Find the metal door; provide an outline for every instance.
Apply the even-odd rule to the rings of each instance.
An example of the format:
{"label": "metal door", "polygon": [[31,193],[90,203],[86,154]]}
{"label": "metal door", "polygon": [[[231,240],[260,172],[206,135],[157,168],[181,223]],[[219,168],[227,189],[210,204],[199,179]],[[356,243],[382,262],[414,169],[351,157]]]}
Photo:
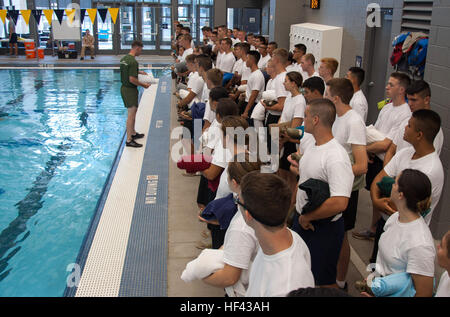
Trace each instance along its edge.
{"label": "metal door", "polygon": [[368,28],[368,35],[367,40],[370,41],[367,68],[367,74],[366,78],[367,88],[367,99],[369,104],[368,121],[370,123],[374,123],[378,116],[379,111],[377,107],[378,102],[386,98],[385,88],[389,74],[387,74],[389,59],[392,51],[391,42],[391,34],[393,9],[381,9],[381,27]]}

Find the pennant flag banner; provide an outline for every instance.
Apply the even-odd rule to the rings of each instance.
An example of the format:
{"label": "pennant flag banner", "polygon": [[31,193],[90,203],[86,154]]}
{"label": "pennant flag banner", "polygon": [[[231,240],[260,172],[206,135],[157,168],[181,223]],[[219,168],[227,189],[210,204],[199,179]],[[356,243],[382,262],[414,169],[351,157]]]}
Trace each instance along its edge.
{"label": "pennant flag banner", "polygon": [[8,10],[9,17],[10,16],[13,20],[14,24],[17,25],[18,15],[19,17],[19,11],[17,10]]}
{"label": "pennant flag banner", "polygon": [[108,9],[106,8],[101,8],[103,9],[98,9],[98,11],[103,23],[105,23],[107,14],[108,13]]}
{"label": "pennant flag banner", "polygon": [[3,23],[4,25],[6,21],[7,10],[0,10],[0,17]]}
{"label": "pennant flag banner", "polygon": [[112,20],[114,24],[116,24],[117,16],[118,16],[119,8],[109,8],[108,10],[110,14]]}
{"label": "pennant flag banner", "polygon": [[20,12],[27,25],[29,25],[30,15],[31,17],[31,10],[20,10]]}
{"label": "pennant flag banner", "polygon": [[51,9],[44,9],[43,12],[49,24],[50,26],[52,22],[53,10]]}
{"label": "pennant flag banner", "polygon": [[81,9],[80,12],[80,19],[81,25],[83,24],[86,12],[86,9]]}
{"label": "pennant flag banner", "polygon": [[[76,16],[76,9],[72,8],[73,9],[45,9],[41,10],[37,9],[29,10],[12,10],[0,9],[0,18],[5,25],[6,21],[8,14],[16,25],[20,14],[22,16],[27,25],[29,25],[31,14],[39,26],[41,19],[43,13],[51,26],[53,18],[53,13],[55,13],[60,24],[62,23],[64,15],[66,15],[69,21],[69,24],[72,24]],[[93,25],[94,23],[98,12],[103,23],[105,23],[109,12],[112,22],[116,24],[119,12],[119,8],[94,8],[90,9],[80,9],[80,21],[82,25],[83,23],[87,12],[91,21]]]}
{"label": "pennant flag banner", "polygon": [[96,18],[97,10],[98,9],[86,9],[91,20],[92,24],[94,24]]}
{"label": "pennant flag banner", "polygon": [[60,24],[62,24],[62,22],[64,14],[64,10],[62,9],[54,9],[54,11]]}
{"label": "pennant flag banner", "polygon": [[36,21],[36,22],[38,26],[40,24],[40,20],[42,15],[42,10],[31,10],[33,16]]}
{"label": "pennant flag banner", "polygon": [[72,24],[75,17],[75,13],[76,9],[66,9],[65,11],[67,16],[71,26],[71,24]]}

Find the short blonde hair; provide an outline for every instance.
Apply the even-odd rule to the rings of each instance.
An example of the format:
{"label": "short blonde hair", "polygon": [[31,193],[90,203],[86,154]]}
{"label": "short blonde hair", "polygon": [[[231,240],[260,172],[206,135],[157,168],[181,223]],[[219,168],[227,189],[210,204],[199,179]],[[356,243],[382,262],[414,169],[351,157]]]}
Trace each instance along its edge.
{"label": "short blonde hair", "polygon": [[276,49],[275,49],[273,53],[273,57],[277,56],[281,63],[285,64],[288,60],[289,56],[289,52],[286,49],[280,48]]}
{"label": "short blonde hair", "polygon": [[332,58],[323,58],[322,57],[321,62],[324,63],[326,67],[330,70],[332,75],[334,76],[338,68],[339,64],[339,63],[336,59]]}

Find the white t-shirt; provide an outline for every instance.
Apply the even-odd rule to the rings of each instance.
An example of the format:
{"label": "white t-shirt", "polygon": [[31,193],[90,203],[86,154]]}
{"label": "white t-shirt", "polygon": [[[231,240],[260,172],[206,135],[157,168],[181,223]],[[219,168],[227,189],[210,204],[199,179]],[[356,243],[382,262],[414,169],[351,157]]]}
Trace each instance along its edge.
{"label": "white t-shirt", "polygon": [[201,102],[206,103],[204,104],[209,103],[209,100],[210,90],[207,85],[206,82],[205,82],[202,93]]}
{"label": "white t-shirt", "polygon": [[[426,223],[429,225],[431,221],[432,214],[439,201],[441,195],[444,182],[444,170],[440,159],[436,152],[434,152],[424,157],[418,159],[412,160],[415,151],[413,147],[408,147],[396,153],[392,159],[384,168],[384,170],[388,176],[393,177],[398,176],[404,169],[415,169],[420,171],[427,175],[430,180],[432,185],[431,206],[431,211],[425,218]],[[385,220],[388,216],[383,213],[382,215]]]}
{"label": "white t-shirt", "polygon": [[258,250],[259,246],[254,230],[246,224],[241,212],[238,210],[232,219],[228,228],[227,229],[224,240],[224,263],[228,264],[228,265],[242,269],[240,279],[233,287],[236,296],[241,297],[245,296],[249,281],[249,270]]}
{"label": "white t-shirt", "polygon": [[227,165],[221,175],[219,184],[218,188],[216,192],[215,200],[223,198],[232,193],[232,192],[229,186],[228,179],[228,174],[227,169],[228,171],[228,165]]}
{"label": "white t-shirt", "polygon": [[244,81],[248,81],[250,76],[252,73],[251,69],[244,64],[244,65],[241,78],[241,82]]}
{"label": "white t-shirt", "polygon": [[234,63],[234,64],[232,72],[235,73],[239,73],[237,74],[242,75],[244,66],[246,66],[245,64],[246,62],[242,60],[242,58],[238,60]]}
{"label": "white t-shirt", "polygon": [[388,219],[384,227],[384,233],[380,236],[376,267],[376,271],[383,276],[387,276],[391,274],[408,272],[407,273],[433,277],[435,268],[434,263],[436,253],[433,239],[430,230],[422,217],[414,221],[407,223],[400,223],[398,219],[399,213],[397,212]]}
{"label": "white t-shirt", "polygon": [[350,105],[352,108],[354,110],[360,115],[364,122],[364,124],[367,120],[368,110],[368,103],[366,98],[362,90],[360,90],[355,93],[354,94],[350,102]]}
{"label": "white t-shirt", "polygon": [[439,283],[438,288],[436,292],[435,297],[450,297],[450,281],[449,276],[447,271],[445,271],[442,275]]}
{"label": "white t-shirt", "polygon": [[313,77],[317,77],[321,78],[318,72],[316,70],[310,77],[307,72],[302,72],[305,74],[305,78],[304,76],[303,81],[307,80],[308,79]]}
{"label": "white t-shirt", "polygon": [[352,145],[366,145],[366,128],[365,124],[357,112],[351,109],[342,116],[341,117],[337,116],[335,121],[333,125],[332,131],[333,135],[338,142],[344,147],[348,154],[352,154]]}
{"label": "white t-shirt", "polygon": [[[409,119],[403,122],[403,123],[399,126],[404,128],[402,129],[399,128],[396,135],[392,141],[396,146],[396,152],[398,152],[403,149],[408,147],[412,147],[412,145],[406,141],[404,139],[404,135],[405,127],[408,125]],[[443,132],[442,127],[436,136],[433,143],[435,149],[438,154],[439,155],[440,155],[443,145],[444,140],[444,136]]]}
{"label": "white t-shirt", "polygon": [[211,164],[215,165],[224,169],[228,166],[228,163],[232,161],[233,157],[231,152],[227,149],[223,147],[223,142],[221,137],[220,139],[218,139],[212,156],[212,160]]}
{"label": "white t-shirt", "polygon": [[[307,132],[305,132],[303,138],[301,139],[299,149],[300,147],[300,153],[303,154],[310,148],[315,145],[316,141],[313,135]],[[304,127],[304,122],[303,125]]]}
{"label": "white t-shirt", "polygon": [[249,284],[246,297],[284,297],[292,291],[300,288],[315,287],[314,280],[311,270],[311,262],[309,249],[301,237],[296,233],[288,229],[292,236],[293,242],[289,248],[273,255],[265,255],[260,247],[250,270],[250,275]]}
{"label": "white t-shirt", "polygon": [[[299,185],[310,179],[316,179],[328,183],[330,190],[330,197],[346,197],[350,198],[352,190],[354,179],[350,158],[344,148],[336,139],[332,139],[328,143],[318,146],[315,143],[306,150],[300,161],[299,166],[300,176]],[[302,190],[297,191],[296,207],[297,211],[301,214],[303,207],[307,204],[308,200],[306,192]],[[337,214],[333,221],[338,220],[343,214]]]}
{"label": "white t-shirt", "polygon": [[302,94],[296,95],[298,96],[292,97],[292,93],[289,93],[287,98],[286,99],[284,107],[281,115],[280,122],[281,123],[288,122],[294,119],[295,118],[304,118],[304,116],[306,105],[306,101]]}
{"label": "white t-shirt", "polygon": [[221,65],[222,59],[225,54],[225,53],[219,51],[217,54],[216,63],[216,68],[221,69]]}
{"label": "white t-shirt", "polygon": [[248,102],[252,92],[256,90],[259,91],[258,95],[255,101],[255,103],[257,103],[261,100],[263,91],[264,91],[265,85],[265,80],[264,76],[261,71],[259,69],[253,72],[252,72],[248,79],[247,83],[246,96],[245,101]]}
{"label": "white t-shirt", "polygon": [[[394,107],[392,102],[389,104],[384,106],[380,112],[377,120],[374,126],[375,128],[389,139],[393,140],[398,131],[399,127],[399,123],[403,122],[411,117],[411,113],[409,105],[405,103],[399,106]],[[383,161],[384,159],[385,153],[380,153],[376,155]]]}
{"label": "white t-shirt", "polygon": [[220,145],[222,144],[221,139],[222,141],[223,133],[221,129],[221,125],[215,118],[211,123],[211,124],[206,133],[207,133],[207,142],[206,146],[210,149],[215,149],[220,139]]}
{"label": "white t-shirt", "polygon": [[291,64],[286,67],[286,72],[300,72],[298,73],[302,74],[303,70],[299,64],[295,63]]}
{"label": "white t-shirt", "polygon": [[220,61],[220,67],[218,64],[217,68],[219,68],[222,72],[227,73],[232,73],[234,64],[235,64],[236,60],[234,55],[233,52],[231,52],[227,54],[224,53],[221,58]]}
{"label": "white t-shirt", "polygon": [[[284,84],[287,72],[283,72],[279,74],[273,79],[273,80],[272,84],[275,91],[275,95],[278,100],[278,98],[287,97],[289,92],[285,90]],[[282,112],[278,111],[268,110],[269,113],[273,115],[280,116]]]}
{"label": "white t-shirt", "polygon": [[194,51],[193,48],[188,48],[190,49],[186,49],[180,59],[180,62],[185,62],[187,56],[193,54]]}
{"label": "white t-shirt", "polygon": [[188,89],[189,89],[194,93],[195,93],[198,98],[200,99],[202,96],[203,89],[205,84],[202,77],[196,72],[195,72],[192,77],[191,76],[188,82]]}
{"label": "white t-shirt", "polygon": [[268,61],[272,58],[271,57],[268,53],[264,58],[261,54],[261,57],[258,63],[258,68],[262,70],[265,70],[267,66]]}

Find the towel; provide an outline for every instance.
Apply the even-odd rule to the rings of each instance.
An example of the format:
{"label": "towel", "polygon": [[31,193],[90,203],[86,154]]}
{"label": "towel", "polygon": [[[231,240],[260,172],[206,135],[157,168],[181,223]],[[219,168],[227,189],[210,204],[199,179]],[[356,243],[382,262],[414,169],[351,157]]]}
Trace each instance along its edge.
{"label": "towel", "polygon": [[246,92],[247,88],[247,85],[242,85],[238,87],[238,91],[241,92]]}
{"label": "towel", "polygon": [[371,286],[372,291],[376,297],[414,297],[416,293],[412,279],[409,273],[402,273],[392,274],[385,277],[377,277],[373,279]]}
{"label": "towel", "polygon": [[202,212],[201,217],[207,220],[211,220],[215,219],[219,221],[220,229],[222,230],[226,230],[237,211],[237,207],[234,201],[233,194],[229,194],[229,195],[219,199],[214,200],[208,204]]}
{"label": "towel", "polygon": [[367,144],[369,144],[380,141],[383,141],[386,137],[380,132],[372,125],[366,127],[366,132]]}
{"label": "towel", "polygon": [[265,119],[265,109],[261,102],[258,102],[254,108],[251,117],[251,119],[262,121],[266,120]]}
{"label": "towel", "polygon": [[319,208],[330,196],[329,185],[325,182],[319,180],[313,179],[309,179],[303,183],[299,185],[299,189],[300,189],[306,192],[308,199],[308,203],[303,207],[302,214],[306,214]]}
{"label": "towel", "polygon": [[223,172],[223,171],[215,178],[217,179],[212,180],[208,180],[208,187],[212,192],[216,192],[220,184],[220,181],[221,175]]}
{"label": "towel", "polygon": [[385,197],[389,198],[391,195],[392,187],[395,182],[395,179],[391,177],[387,176],[384,176],[381,181],[377,183],[377,185],[379,188],[381,193],[381,197]]}
{"label": "towel", "polygon": [[197,258],[187,264],[185,270],[182,272],[181,279],[186,282],[191,282],[195,280],[200,280],[207,277],[213,273],[223,268],[225,264],[224,265],[223,258],[224,254],[223,250],[209,249],[204,249]]}
{"label": "towel", "polygon": [[277,99],[276,96],[275,90],[267,90],[262,93],[262,99],[268,101],[273,101]]}
{"label": "towel", "polygon": [[158,84],[159,80],[154,78],[153,76],[149,74],[145,75],[139,74],[138,76],[138,80],[141,82],[151,84]]}
{"label": "towel", "polygon": [[200,171],[203,171],[209,168],[212,160],[212,157],[201,154],[197,154],[193,155],[183,156],[177,163],[177,167],[180,169],[184,169],[188,173],[193,174]]}
{"label": "towel", "polygon": [[203,120],[204,115],[206,106],[205,103],[197,102],[198,103],[194,103],[191,108],[192,114],[192,119],[201,119]]}

